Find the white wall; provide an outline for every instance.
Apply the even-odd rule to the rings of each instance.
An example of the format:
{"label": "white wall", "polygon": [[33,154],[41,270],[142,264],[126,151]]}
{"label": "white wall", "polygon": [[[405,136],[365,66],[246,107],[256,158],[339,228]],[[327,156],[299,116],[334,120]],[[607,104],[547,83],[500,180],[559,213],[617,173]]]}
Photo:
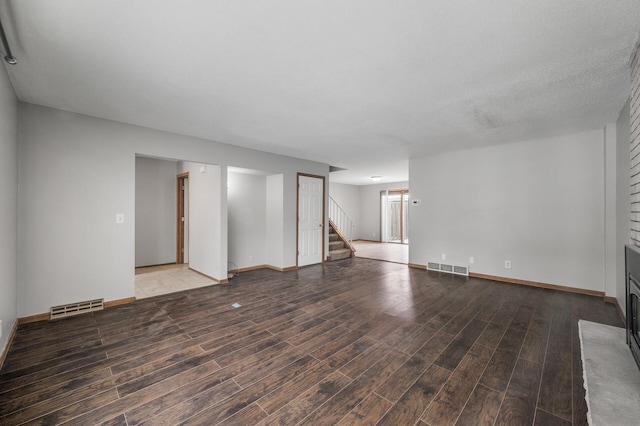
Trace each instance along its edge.
{"label": "white wall", "polygon": [[[226,278],[227,228],[226,166],[231,164],[235,166],[283,174],[282,257],[284,266],[296,266],[296,215],[297,171],[329,177],[329,165],[291,158],[204,140],[52,109],[25,103],[19,103],[19,179],[20,184],[18,238],[18,317],[48,312],[50,306],[102,297],[107,301],[132,297],[134,293],[134,279],[135,235],[133,222],[135,205],[135,154],[220,165],[219,187],[220,192],[220,256],[216,261]],[[115,213],[125,213],[125,224],[115,224]]]}
{"label": "white wall", "polygon": [[266,240],[266,264],[279,268],[284,268],[290,265],[285,264],[283,258],[283,248],[284,224],[283,220],[284,214],[284,195],[283,191],[284,179],[284,174],[266,176],[266,232],[265,236]]}
{"label": "white wall", "polygon": [[227,262],[227,233],[222,221],[223,207],[223,181],[226,181],[226,172],[224,177],[220,166],[208,164],[182,161],[177,164],[179,173],[189,172],[189,268],[202,273],[217,280],[222,280],[227,278],[226,266]]}
{"label": "white wall", "polygon": [[177,212],[176,187],[177,162],[136,156],[135,205],[135,267],[172,263],[176,262],[176,216]]}
{"label": "white wall", "polygon": [[330,182],[329,185],[329,191],[330,195],[345,212],[355,224],[353,239],[359,238],[359,227],[361,211],[361,207],[360,192],[361,186],[336,183]]}
{"label": "white wall", "polygon": [[[425,265],[430,260],[438,261],[443,252],[451,263],[467,265],[470,256],[475,256],[475,264],[470,265],[473,272],[604,292],[604,156],[603,131],[599,130],[554,138],[515,143],[410,160],[411,199],[422,199],[422,206],[410,206],[411,240],[410,263]],[[512,260],[512,269],[504,269],[504,260]]]}
{"label": "white wall", "polygon": [[[380,190],[392,190],[409,189],[409,182],[398,182],[396,183],[389,183],[361,186],[360,189],[360,218],[357,235],[357,239],[380,241]],[[413,233],[413,224],[411,218],[409,218],[409,239],[412,243]],[[410,197],[413,198],[413,196],[410,192]]]}
{"label": "white wall", "polygon": [[617,148],[616,123],[608,123],[604,128],[603,138],[604,136],[604,212],[605,217],[604,266],[604,288],[605,296],[612,297],[616,297],[617,267],[617,236],[616,232],[617,226],[616,202],[617,190],[617,172],[616,168],[617,162]]}
{"label": "white wall", "polygon": [[0,330],[0,354],[4,351],[8,338],[17,318],[17,259],[16,255],[17,241],[17,190],[18,186],[17,173],[17,147],[18,139],[17,130],[18,124],[17,107],[18,103],[13,89],[10,83],[4,66],[0,66],[0,208],[0,320],[2,324]]}
{"label": "white wall", "polygon": [[229,246],[228,259],[240,268],[267,264],[266,247],[267,217],[267,176],[243,173],[239,173],[228,171],[228,242]]}
{"label": "white wall", "polygon": [[630,238],[630,231],[631,226],[630,219],[631,214],[630,187],[630,101],[628,101],[620,113],[616,123],[616,169],[617,173],[616,180],[616,264],[617,275],[615,296],[620,307],[625,311],[625,253],[624,246],[631,243]]}

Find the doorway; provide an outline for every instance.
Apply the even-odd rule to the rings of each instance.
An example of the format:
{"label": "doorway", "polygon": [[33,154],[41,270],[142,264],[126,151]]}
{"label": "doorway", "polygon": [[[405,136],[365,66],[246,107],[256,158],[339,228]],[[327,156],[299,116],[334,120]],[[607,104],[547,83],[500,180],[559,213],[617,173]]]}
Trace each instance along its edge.
{"label": "doorway", "polygon": [[324,188],[325,178],[321,176],[309,175],[298,173],[298,197],[297,208],[298,212],[297,241],[297,266],[303,266],[320,263],[324,260]]}
{"label": "doorway", "polygon": [[382,190],[381,195],[381,242],[409,244],[409,225],[408,214],[409,190]]}
{"label": "doorway", "polygon": [[189,185],[189,172],[185,172],[177,175],[177,217],[176,262],[178,264],[184,264],[189,262]]}

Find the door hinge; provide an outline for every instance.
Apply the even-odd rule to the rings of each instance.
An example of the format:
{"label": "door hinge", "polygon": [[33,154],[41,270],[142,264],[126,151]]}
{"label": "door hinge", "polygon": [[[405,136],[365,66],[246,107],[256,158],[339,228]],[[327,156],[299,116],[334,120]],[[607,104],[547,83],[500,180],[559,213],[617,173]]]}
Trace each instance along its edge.
{"label": "door hinge", "polygon": [[183,223],[185,221],[185,217],[183,217],[181,219]]}

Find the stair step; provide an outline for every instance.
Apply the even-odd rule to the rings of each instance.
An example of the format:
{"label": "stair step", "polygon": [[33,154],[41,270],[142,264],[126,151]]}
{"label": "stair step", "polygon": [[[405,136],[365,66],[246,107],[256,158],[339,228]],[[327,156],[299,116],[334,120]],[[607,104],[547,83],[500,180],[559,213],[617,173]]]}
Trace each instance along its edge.
{"label": "stair step", "polygon": [[331,241],[329,244],[329,249],[330,251],[339,250],[344,248],[344,243],[341,241]]}
{"label": "stair step", "polygon": [[331,262],[332,261],[339,260],[351,257],[351,250],[349,249],[343,248],[344,249],[335,250],[331,250],[329,253]]}
{"label": "stair step", "polygon": [[329,236],[329,240],[330,242],[337,241],[339,238],[338,234],[332,233],[330,233]]}

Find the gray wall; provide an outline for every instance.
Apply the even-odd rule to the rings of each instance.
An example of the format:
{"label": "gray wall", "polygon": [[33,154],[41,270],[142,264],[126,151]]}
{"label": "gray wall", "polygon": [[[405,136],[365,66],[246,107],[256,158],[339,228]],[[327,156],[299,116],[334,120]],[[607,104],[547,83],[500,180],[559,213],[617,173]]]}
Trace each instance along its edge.
{"label": "gray wall", "polygon": [[[409,189],[409,182],[404,182],[388,183],[369,185],[353,185],[334,183],[330,183],[329,190],[331,196],[355,223],[355,231],[353,237],[355,239],[378,241],[380,240],[380,191],[385,189],[390,190],[404,190]],[[409,236],[411,239],[411,230]]]}
{"label": "gray wall", "polygon": [[605,296],[615,297],[616,293],[616,285],[618,277],[617,264],[617,236],[616,232],[617,226],[616,204],[617,192],[617,148],[616,123],[608,123],[604,128],[603,136],[604,140],[604,199],[605,233],[604,250],[605,258],[604,269],[605,267],[604,286]]}
{"label": "gray wall", "polygon": [[[227,238],[227,211],[226,166],[231,165],[283,175],[282,244],[280,252],[284,266],[296,266],[296,175],[300,172],[328,177],[329,165],[286,157],[219,143],[91,117],[20,102],[18,170],[20,184],[18,238],[18,317],[47,312],[51,306],[103,297],[106,301],[134,297],[135,232],[133,219],[135,212],[135,154],[214,164],[220,166],[219,187],[219,231],[213,245],[220,255],[207,261],[218,263],[217,270],[226,278]],[[125,213],[125,224],[115,224],[115,213]]]}
{"label": "gray wall", "polygon": [[172,263],[176,261],[176,224],[177,204],[176,186],[177,162],[136,156],[135,205],[135,267]]}
{"label": "gray wall", "polygon": [[[361,206],[360,221],[357,228],[358,229],[357,238],[367,240],[380,241],[380,191],[385,189],[390,190],[394,190],[409,189],[409,182],[398,182],[396,183],[389,183],[361,186],[360,189],[360,200]],[[413,223],[411,217],[409,219],[409,238],[410,244],[413,240]],[[410,192],[410,197],[413,198],[413,196]]]}
{"label": "gray wall", "polygon": [[[410,262],[423,265],[432,260],[439,261],[443,252],[451,263],[467,265],[472,255],[476,262],[469,267],[473,272],[604,292],[604,153],[603,130],[598,130],[554,138],[515,143],[410,160],[411,199],[422,199],[422,206],[410,206],[411,241]],[[504,269],[504,260],[512,260],[512,269]]]}
{"label": "gray wall", "polygon": [[277,268],[283,268],[288,266],[284,264],[283,255],[284,235],[283,231],[284,199],[283,187],[284,183],[284,176],[281,174],[267,176],[266,183],[266,232],[265,236],[266,240],[266,263]]}
{"label": "gray wall", "polygon": [[630,186],[630,103],[628,100],[624,107],[620,113],[616,123],[616,171],[617,173],[616,180],[616,271],[617,271],[615,296],[620,307],[625,311],[625,253],[624,248],[625,244],[630,244],[630,229],[631,225],[630,220],[631,215]]}
{"label": "gray wall", "polygon": [[2,353],[7,343],[8,338],[17,317],[17,269],[16,265],[17,231],[17,148],[18,138],[17,134],[18,120],[17,116],[18,104],[13,88],[10,83],[4,66],[0,66],[0,208],[0,321],[2,321],[0,343],[0,354]]}
{"label": "gray wall", "polygon": [[189,172],[189,242],[189,268],[218,280],[227,279],[227,228],[221,224],[226,223],[226,202],[223,202],[223,195],[222,186],[226,187],[226,173],[223,173],[221,166],[183,161],[178,164],[179,173]]}
{"label": "gray wall", "polygon": [[361,198],[360,196],[361,186],[336,183],[329,182],[329,191],[330,195],[349,217],[355,225],[354,234],[352,235],[352,239],[359,239],[359,228],[361,212]]}
{"label": "gray wall", "polygon": [[229,244],[228,259],[240,268],[267,264],[266,248],[267,212],[267,176],[242,173],[228,172],[228,238]]}

